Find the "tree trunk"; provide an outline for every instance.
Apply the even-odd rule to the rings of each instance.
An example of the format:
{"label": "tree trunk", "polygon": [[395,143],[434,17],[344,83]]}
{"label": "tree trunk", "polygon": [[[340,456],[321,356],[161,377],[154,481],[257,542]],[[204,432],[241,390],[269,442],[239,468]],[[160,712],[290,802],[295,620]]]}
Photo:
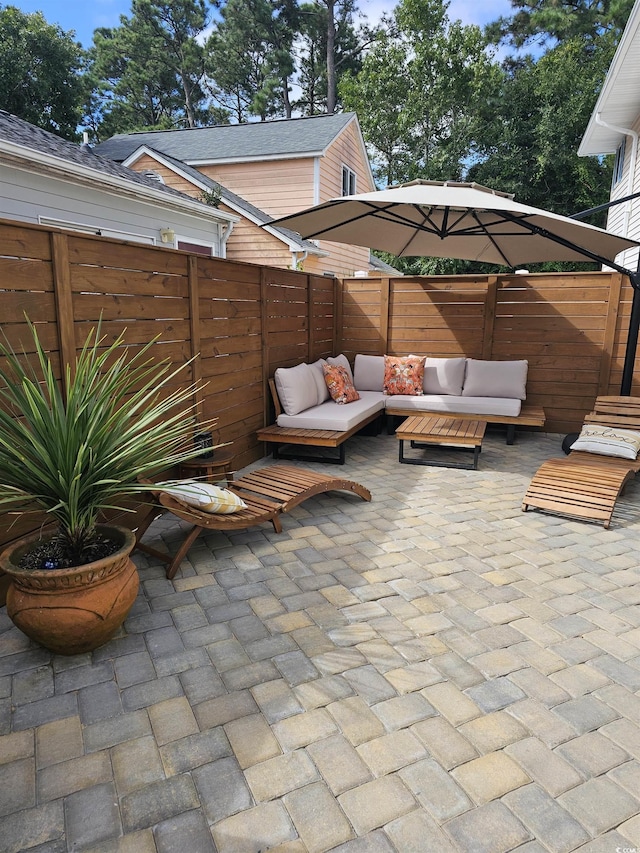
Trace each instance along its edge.
{"label": "tree trunk", "polygon": [[288,78],[286,77],[282,80],[283,86],[283,102],[286,119],[291,119],[292,115],[292,110],[291,103],[289,95],[289,91]]}
{"label": "tree trunk", "polygon": [[336,105],[336,79],[335,56],[335,25],[334,12],[335,0],[326,0],[327,12],[327,55],[326,59],[327,65],[327,114],[334,114]]}

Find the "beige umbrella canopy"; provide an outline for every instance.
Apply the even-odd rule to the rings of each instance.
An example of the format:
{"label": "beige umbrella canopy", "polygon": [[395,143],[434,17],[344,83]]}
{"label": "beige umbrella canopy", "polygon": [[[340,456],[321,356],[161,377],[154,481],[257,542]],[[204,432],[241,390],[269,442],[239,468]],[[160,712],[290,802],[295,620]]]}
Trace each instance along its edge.
{"label": "beige umbrella canopy", "polygon": [[417,256],[458,258],[513,267],[528,263],[548,261],[592,261],[606,265],[630,277],[634,292],[621,389],[621,394],[630,395],[640,323],[640,272],[629,270],[615,262],[615,257],[625,249],[640,246],[637,242],[608,232],[580,221],[516,202],[511,195],[472,183],[444,182],[418,180],[380,191],[338,198],[274,221],[300,233],[304,239],[320,239],[363,246],[388,252],[398,257]]}
{"label": "beige umbrella canopy", "polygon": [[299,232],[304,239],[320,239],[363,246],[388,252],[398,257],[411,256],[447,257],[472,260],[514,267],[524,263],[547,261],[594,261],[608,264],[623,250],[640,244],[579,221],[516,202],[511,195],[471,183],[441,182],[417,180],[380,191],[338,198],[279,219],[275,223]]}

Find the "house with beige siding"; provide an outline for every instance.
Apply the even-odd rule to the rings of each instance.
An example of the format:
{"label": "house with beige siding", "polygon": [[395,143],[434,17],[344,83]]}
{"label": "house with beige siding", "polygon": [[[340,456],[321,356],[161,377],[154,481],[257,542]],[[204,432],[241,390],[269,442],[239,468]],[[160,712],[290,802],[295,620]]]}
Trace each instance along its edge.
{"label": "house with beige siding", "polygon": [[[579,156],[600,156],[606,154],[615,154],[615,160],[610,198],[621,203],[609,207],[606,230],[640,241],[640,198],[626,198],[640,193],[640,165],[638,152],[640,129],[640,0],[636,0],[606,77],[578,151]],[[639,262],[638,249],[633,248],[616,257],[617,262],[628,269],[636,270]]]}
{"label": "house with beige siding", "polygon": [[374,190],[375,186],[362,134],[355,113],[168,131],[156,131],[117,135],[96,147],[97,152],[140,172],[154,173],[169,186],[196,197],[220,185],[220,209],[240,217],[227,243],[227,258],[283,267],[303,269],[307,272],[343,276],[379,268],[367,249],[328,241],[305,241],[291,231],[271,225],[271,220],[338,196]]}
{"label": "house with beige siding", "polygon": [[154,179],[98,155],[87,146],[69,142],[0,109],[0,218],[15,220],[151,245],[166,245],[178,239],[199,247],[209,255],[225,257],[227,240],[238,217],[231,211],[213,208]]}

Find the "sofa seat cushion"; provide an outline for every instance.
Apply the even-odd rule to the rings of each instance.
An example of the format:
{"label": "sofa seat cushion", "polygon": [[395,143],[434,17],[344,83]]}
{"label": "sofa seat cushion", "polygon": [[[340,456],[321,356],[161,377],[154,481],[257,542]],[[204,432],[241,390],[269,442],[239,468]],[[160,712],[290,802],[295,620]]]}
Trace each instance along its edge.
{"label": "sofa seat cushion", "polygon": [[291,416],[284,414],[279,415],[277,419],[277,425],[281,427],[332,430],[340,432],[344,432],[355,426],[369,415],[384,410],[385,400],[382,392],[366,391],[360,391],[360,399],[345,405],[338,404],[331,400],[295,415]]}
{"label": "sofa seat cushion", "polygon": [[430,412],[445,413],[449,412],[473,415],[492,415],[516,417],[520,414],[522,401],[518,399],[445,395],[425,395],[421,396],[397,395],[386,399],[386,407],[400,409],[417,413],[423,412]]}

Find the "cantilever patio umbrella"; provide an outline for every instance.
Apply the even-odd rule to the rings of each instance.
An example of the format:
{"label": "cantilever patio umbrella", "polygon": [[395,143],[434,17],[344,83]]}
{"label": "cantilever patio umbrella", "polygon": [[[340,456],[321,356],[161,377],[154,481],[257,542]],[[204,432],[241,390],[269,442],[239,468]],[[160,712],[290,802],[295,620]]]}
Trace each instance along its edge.
{"label": "cantilever patio umbrella", "polygon": [[[460,258],[515,267],[527,263],[546,261],[592,261],[607,265],[629,277],[634,288],[634,304],[639,314],[632,317],[636,341],[640,309],[640,275],[616,263],[614,259],[622,251],[640,244],[577,220],[516,202],[511,195],[471,183],[416,181],[379,191],[337,198],[274,221],[298,232],[306,239],[322,239],[382,250],[399,257],[422,256]],[[627,347],[622,394],[629,394],[635,356],[635,341]],[[630,342],[634,330],[630,327]]]}

